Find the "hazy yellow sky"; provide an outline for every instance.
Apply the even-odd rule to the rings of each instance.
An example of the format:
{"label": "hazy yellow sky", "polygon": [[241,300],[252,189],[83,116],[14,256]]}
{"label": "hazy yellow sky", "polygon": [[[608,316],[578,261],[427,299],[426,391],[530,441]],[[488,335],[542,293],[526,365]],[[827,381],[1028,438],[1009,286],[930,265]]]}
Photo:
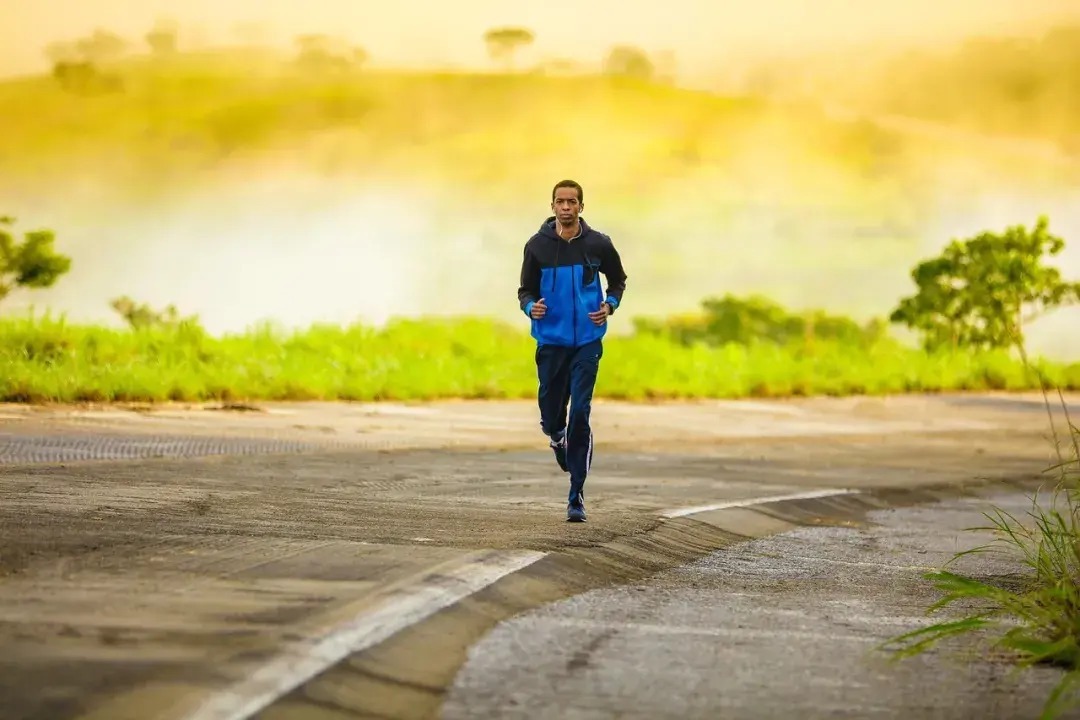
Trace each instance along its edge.
{"label": "hazy yellow sky", "polygon": [[159,17],[172,17],[190,28],[200,25],[205,41],[231,39],[230,30],[239,23],[259,23],[270,38],[284,41],[301,31],[335,32],[349,37],[384,62],[484,62],[484,49],[479,37],[486,28],[503,23],[526,24],[538,33],[535,54],[595,60],[614,42],[628,42],[652,49],[673,49],[683,65],[722,60],[726,54],[757,48],[875,39],[924,39],[989,30],[1019,31],[1057,16],[1080,17],[1080,0],[751,0],[675,0],[635,3],[624,0],[459,0],[444,3],[437,0],[217,0],[0,0],[0,73],[42,69],[42,47],[52,40],[81,36],[99,25],[137,39]]}

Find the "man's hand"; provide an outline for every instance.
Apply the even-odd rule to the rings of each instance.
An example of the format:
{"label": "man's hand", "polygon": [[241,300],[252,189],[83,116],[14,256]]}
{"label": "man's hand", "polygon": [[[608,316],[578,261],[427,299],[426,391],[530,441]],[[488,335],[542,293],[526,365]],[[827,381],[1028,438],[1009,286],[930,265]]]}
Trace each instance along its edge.
{"label": "man's hand", "polygon": [[537,320],[542,319],[546,313],[546,307],[544,298],[541,298],[532,305],[530,309],[530,318]]}
{"label": "man's hand", "polygon": [[600,305],[600,310],[589,313],[589,317],[597,326],[602,325],[606,322],[607,318],[610,313],[610,309],[608,304],[605,302]]}

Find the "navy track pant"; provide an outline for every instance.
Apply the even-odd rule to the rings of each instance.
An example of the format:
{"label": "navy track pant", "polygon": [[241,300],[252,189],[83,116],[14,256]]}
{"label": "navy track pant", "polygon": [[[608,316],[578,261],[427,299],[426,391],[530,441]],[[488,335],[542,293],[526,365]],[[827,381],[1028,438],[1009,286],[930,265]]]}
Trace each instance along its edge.
{"label": "navy track pant", "polygon": [[567,463],[570,475],[570,500],[583,491],[585,481],[591,466],[593,450],[593,436],[590,423],[591,403],[601,357],[603,353],[602,340],[597,340],[577,348],[541,344],[536,350],[536,360],[539,384],[538,401],[543,433],[556,440],[565,432],[567,443]]}

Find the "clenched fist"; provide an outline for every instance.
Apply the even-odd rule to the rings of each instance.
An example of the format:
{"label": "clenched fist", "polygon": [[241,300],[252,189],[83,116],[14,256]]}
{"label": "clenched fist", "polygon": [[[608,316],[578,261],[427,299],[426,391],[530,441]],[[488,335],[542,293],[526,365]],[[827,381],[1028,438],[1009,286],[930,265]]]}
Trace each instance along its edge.
{"label": "clenched fist", "polygon": [[533,304],[530,310],[530,315],[532,319],[538,320],[543,318],[546,313],[546,307],[544,298],[541,298]]}
{"label": "clenched fist", "polygon": [[602,325],[606,322],[610,312],[610,307],[606,302],[601,304],[599,309],[588,314],[589,317],[596,326]]}

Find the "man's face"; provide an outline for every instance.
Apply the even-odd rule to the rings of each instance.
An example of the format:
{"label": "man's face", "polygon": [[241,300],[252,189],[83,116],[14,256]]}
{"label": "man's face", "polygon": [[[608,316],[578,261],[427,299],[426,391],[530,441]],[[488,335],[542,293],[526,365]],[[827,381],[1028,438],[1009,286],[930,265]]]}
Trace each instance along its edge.
{"label": "man's face", "polygon": [[579,202],[576,188],[568,187],[561,187],[556,190],[555,197],[552,203],[552,210],[561,225],[568,226],[573,225],[577,219],[582,209],[583,205]]}

